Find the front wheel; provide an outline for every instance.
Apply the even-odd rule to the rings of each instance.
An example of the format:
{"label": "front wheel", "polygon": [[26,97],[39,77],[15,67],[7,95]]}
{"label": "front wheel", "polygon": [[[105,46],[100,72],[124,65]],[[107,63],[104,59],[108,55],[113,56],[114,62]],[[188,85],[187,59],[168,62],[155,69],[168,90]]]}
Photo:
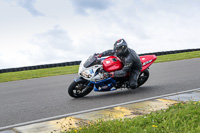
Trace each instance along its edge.
{"label": "front wheel", "polygon": [[142,85],[148,80],[149,76],[149,71],[147,69],[142,72],[140,74],[138,78],[138,87]]}
{"label": "front wheel", "polygon": [[88,85],[89,83],[89,81],[85,80],[81,80],[77,82],[75,81],[73,81],[70,85],[68,89],[68,93],[71,97],[78,98],[83,97],[90,93],[92,90],[94,85],[92,84]]}

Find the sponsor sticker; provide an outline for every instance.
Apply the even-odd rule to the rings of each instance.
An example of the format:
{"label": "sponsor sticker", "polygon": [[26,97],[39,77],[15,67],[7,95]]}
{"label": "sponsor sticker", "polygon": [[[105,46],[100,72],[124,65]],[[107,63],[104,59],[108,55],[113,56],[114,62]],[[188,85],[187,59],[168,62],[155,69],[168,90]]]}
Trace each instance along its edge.
{"label": "sponsor sticker", "polygon": [[148,61],[143,63],[143,66],[153,61],[151,60]]}
{"label": "sponsor sticker", "polygon": [[106,61],[106,64],[110,64],[110,61]]}
{"label": "sponsor sticker", "polygon": [[90,74],[93,74],[94,73],[93,69],[90,69]]}

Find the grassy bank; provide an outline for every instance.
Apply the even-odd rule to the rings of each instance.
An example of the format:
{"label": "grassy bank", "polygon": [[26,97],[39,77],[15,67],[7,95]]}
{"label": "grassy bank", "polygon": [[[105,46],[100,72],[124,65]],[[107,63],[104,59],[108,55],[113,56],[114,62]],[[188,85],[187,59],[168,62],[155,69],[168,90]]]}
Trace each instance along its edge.
{"label": "grassy bank", "polygon": [[181,103],[170,106],[169,109],[165,110],[161,110],[156,112],[152,112],[151,114],[146,115],[130,119],[130,118],[112,120],[106,121],[100,120],[96,122],[93,124],[82,127],[77,128],[79,129],[74,129],[68,133],[77,133],[75,132],[82,133],[199,133],[200,131],[200,102],[195,102],[191,101],[186,104]]}
{"label": "grassy bank", "polygon": [[3,82],[13,81],[20,80],[36,78],[38,78],[52,76],[63,75],[77,73],[78,71],[78,69],[79,65],[74,65],[72,66],[58,67],[42,69],[32,70],[23,71],[15,72],[4,73],[0,74],[0,83]]}
{"label": "grassy bank", "polygon": [[200,58],[200,51],[196,51],[192,52],[188,52],[175,54],[171,54],[167,55],[157,56],[157,61],[156,59],[155,63],[164,62],[173,61],[180,60],[189,59],[196,58]]}
{"label": "grassy bank", "polygon": [[[75,73],[79,72],[78,71],[78,65],[74,65],[76,66],[57,67],[53,68],[41,69],[34,70],[22,71],[17,72],[1,73],[0,76],[0,82],[5,82],[19,80],[28,79],[44,77],[52,76],[63,75]],[[174,54],[159,56],[158,57],[156,61],[156,63],[160,62],[164,62],[178,60],[188,59],[195,58],[200,58],[200,51],[196,51],[194,52],[188,52],[184,53]]]}

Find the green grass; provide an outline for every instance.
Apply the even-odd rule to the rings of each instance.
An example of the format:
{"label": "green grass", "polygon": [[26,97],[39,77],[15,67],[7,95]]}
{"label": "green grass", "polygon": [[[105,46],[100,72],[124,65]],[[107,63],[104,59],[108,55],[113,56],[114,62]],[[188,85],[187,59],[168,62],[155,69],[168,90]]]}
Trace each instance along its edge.
{"label": "green grass", "polygon": [[[28,79],[44,77],[52,76],[63,75],[75,73],[79,72],[78,71],[78,69],[79,65],[74,65],[76,66],[71,66],[59,67],[43,69],[31,70],[15,72],[3,73],[0,74],[0,83],[3,82]],[[176,54],[172,54],[168,55],[158,56],[156,61],[155,61],[156,63],[160,62],[164,62],[178,60],[188,59],[195,58],[200,58],[200,51],[197,51],[193,52],[188,52]]]}
{"label": "green grass", "polygon": [[84,126],[77,129],[74,129],[68,133],[77,133],[75,132],[82,133],[200,133],[200,102],[195,102],[191,101],[189,102],[184,104],[182,103],[176,104],[169,107],[169,109],[157,111],[158,112],[153,112],[147,115],[145,115],[133,118],[129,118],[112,120],[107,121],[101,120],[99,120],[93,124]]}
{"label": "green grass", "polygon": [[157,61],[156,59],[155,63],[164,62],[173,61],[180,60],[189,59],[196,58],[200,58],[200,51],[196,51],[192,52],[188,52],[175,54],[171,54],[167,55],[157,56]]}
{"label": "green grass", "polygon": [[77,73],[78,71],[78,69],[79,65],[74,65],[72,66],[58,67],[42,69],[32,70],[23,71],[15,72],[4,73],[0,74],[0,82],[4,82],[20,80],[36,78],[52,76],[63,75]]}

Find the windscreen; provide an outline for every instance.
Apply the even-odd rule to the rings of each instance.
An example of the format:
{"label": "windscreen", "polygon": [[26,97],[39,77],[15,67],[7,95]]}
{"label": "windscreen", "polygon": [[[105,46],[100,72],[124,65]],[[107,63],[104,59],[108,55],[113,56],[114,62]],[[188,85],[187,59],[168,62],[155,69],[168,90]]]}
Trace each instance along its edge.
{"label": "windscreen", "polygon": [[102,63],[101,62],[101,60],[96,59],[95,55],[91,56],[90,56],[84,64],[83,66],[86,68],[90,67],[94,65]]}

